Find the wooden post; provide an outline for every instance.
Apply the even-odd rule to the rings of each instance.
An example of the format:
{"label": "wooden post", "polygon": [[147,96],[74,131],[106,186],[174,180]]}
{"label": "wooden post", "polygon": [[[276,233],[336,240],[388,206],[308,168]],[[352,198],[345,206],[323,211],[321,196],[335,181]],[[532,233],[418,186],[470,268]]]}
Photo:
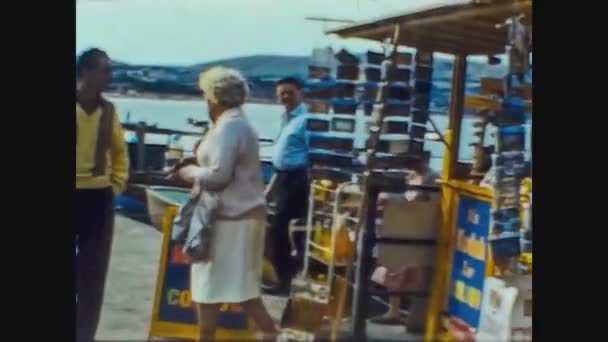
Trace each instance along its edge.
{"label": "wooden post", "polygon": [[141,122],[137,124],[136,135],[138,140],[137,151],[137,172],[143,172],[145,167],[145,144],[146,126],[146,122]]}
{"label": "wooden post", "polygon": [[368,309],[370,301],[369,296],[369,284],[373,268],[373,263],[372,250],[375,243],[375,222],[377,214],[377,208],[378,198],[380,191],[376,185],[368,185],[366,190],[368,199],[365,206],[360,209],[365,211],[364,216],[365,220],[361,234],[359,244],[355,248],[360,249],[357,253],[357,264],[355,278],[355,286],[353,292],[353,300],[352,315],[353,319],[352,334],[358,341],[367,341],[366,324]]}
{"label": "wooden post", "polygon": [[447,151],[450,155],[451,162],[447,174],[447,180],[451,180],[454,176],[455,172],[455,168],[458,161],[460,142],[460,137],[462,122],[464,107],[464,102],[466,79],[466,55],[462,55],[458,56],[455,56],[453,74],[450,104],[449,119],[449,125],[448,127],[452,133],[451,148]]}
{"label": "wooden post", "polygon": [[441,207],[442,221],[438,241],[438,246],[428,310],[427,313],[424,342],[432,342],[437,340],[437,333],[441,326],[440,313],[444,308],[449,288],[449,273],[451,269],[450,264],[452,249],[452,231],[455,200],[453,191],[448,183],[455,177],[455,168],[458,162],[461,129],[463,116],[466,76],[466,56],[455,56],[450,105],[448,129],[445,136],[447,143],[446,150],[447,154],[444,158],[442,177],[442,186]]}

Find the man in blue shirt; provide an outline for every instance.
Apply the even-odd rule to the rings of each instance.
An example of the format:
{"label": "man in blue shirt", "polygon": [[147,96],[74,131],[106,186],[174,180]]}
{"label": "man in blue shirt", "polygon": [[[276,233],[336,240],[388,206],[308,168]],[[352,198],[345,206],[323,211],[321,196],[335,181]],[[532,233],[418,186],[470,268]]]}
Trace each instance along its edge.
{"label": "man in blue shirt", "polygon": [[292,277],[297,273],[297,263],[291,255],[289,239],[289,224],[291,220],[305,217],[309,190],[308,169],[308,153],[309,137],[306,129],[307,117],[307,108],[302,102],[302,85],[300,81],[294,78],[285,78],[277,82],[277,95],[280,102],[285,108],[282,118],[282,125],[280,133],[275,143],[275,152],[273,160],[274,168],[274,174],[266,190],[266,197],[272,195],[277,205],[275,214],[272,219],[271,228],[271,235],[273,242],[275,268],[280,282],[278,292],[283,293],[288,292]]}

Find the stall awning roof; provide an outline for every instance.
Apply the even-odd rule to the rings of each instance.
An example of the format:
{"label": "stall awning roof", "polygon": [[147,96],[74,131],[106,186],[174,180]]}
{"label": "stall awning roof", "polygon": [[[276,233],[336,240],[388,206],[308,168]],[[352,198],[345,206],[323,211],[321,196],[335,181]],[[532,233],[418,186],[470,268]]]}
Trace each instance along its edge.
{"label": "stall awning roof", "polygon": [[398,44],[427,51],[442,52],[457,55],[487,55],[504,53],[507,42],[506,29],[497,29],[494,25],[502,23],[509,17],[521,14],[526,14],[526,20],[531,21],[531,15],[532,9],[531,0],[495,0],[491,1],[469,0],[455,0],[444,2],[442,6],[413,11],[399,15],[380,19],[364,23],[353,25],[325,32],[329,34],[336,34],[343,38],[360,38],[378,41],[382,41],[393,36],[395,25],[399,24],[400,30]]}

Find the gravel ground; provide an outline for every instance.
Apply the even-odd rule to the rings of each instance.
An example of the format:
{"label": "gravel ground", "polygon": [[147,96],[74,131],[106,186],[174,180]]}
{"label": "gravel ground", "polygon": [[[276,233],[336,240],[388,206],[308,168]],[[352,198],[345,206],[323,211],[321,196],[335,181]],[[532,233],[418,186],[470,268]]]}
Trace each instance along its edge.
{"label": "gravel ground", "polygon": [[[97,335],[98,341],[147,341],[148,335],[160,250],[162,239],[161,234],[151,227],[121,216],[117,216],[111,261],[101,321]],[[406,335],[404,327],[387,327],[368,324],[368,334],[370,338],[383,340],[418,341],[421,337]],[[273,318],[278,321],[286,304],[286,298],[270,296],[264,296],[264,301]],[[348,323],[343,326],[347,329]]]}

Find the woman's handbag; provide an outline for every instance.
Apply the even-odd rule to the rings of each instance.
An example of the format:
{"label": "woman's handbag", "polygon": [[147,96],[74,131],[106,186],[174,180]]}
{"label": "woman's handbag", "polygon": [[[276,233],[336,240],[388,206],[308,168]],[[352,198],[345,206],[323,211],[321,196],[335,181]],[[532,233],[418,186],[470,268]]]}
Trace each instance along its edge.
{"label": "woman's handbag", "polygon": [[213,232],[217,211],[220,205],[220,198],[219,193],[203,191],[199,196],[191,198],[181,209],[179,213],[174,220],[173,227],[173,240],[183,244],[182,252],[188,257],[191,263],[203,262],[208,261],[211,255]]}

